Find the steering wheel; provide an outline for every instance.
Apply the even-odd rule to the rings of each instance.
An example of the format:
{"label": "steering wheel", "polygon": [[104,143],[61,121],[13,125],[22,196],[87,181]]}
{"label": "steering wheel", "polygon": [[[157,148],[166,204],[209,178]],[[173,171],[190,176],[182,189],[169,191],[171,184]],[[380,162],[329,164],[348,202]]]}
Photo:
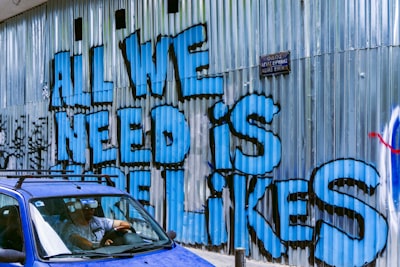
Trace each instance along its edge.
{"label": "steering wheel", "polygon": [[131,231],[121,230],[117,230],[113,229],[107,232],[103,237],[100,243],[100,246],[106,246],[105,243],[108,239],[113,241],[110,245],[114,246],[123,245],[140,242],[144,241],[143,240],[139,235],[137,235],[135,230],[132,226],[128,229]]}

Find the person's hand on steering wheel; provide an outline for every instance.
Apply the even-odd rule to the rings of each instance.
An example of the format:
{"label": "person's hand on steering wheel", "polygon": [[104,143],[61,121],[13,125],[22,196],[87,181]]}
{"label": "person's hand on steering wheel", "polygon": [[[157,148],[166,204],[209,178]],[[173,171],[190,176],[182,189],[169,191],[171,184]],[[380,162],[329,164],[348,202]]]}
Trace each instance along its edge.
{"label": "person's hand on steering wheel", "polygon": [[109,246],[113,244],[114,242],[112,241],[114,240],[108,239],[104,241],[104,246]]}

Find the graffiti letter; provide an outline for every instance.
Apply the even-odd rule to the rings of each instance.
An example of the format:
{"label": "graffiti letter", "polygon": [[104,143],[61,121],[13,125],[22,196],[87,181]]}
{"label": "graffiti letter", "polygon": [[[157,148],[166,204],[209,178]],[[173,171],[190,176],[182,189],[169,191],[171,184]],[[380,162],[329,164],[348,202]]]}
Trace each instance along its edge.
{"label": "graffiti letter", "polygon": [[73,92],[71,77],[71,66],[69,52],[63,52],[57,53],[54,57],[54,84],[51,96],[51,107],[59,107],[63,106],[62,103],[65,99],[66,96],[72,96]]}
{"label": "graffiti letter", "polygon": [[88,115],[87,120],[89,124],[89,142],[91,150],[91,156],[93,164],[97,164],[114,161],[116,160],[116,148],[104,148],[108,142],[109,138],[107,126],[108,126],[108,121],[109,117],[108,115],[108,111],[102,111]]}
{"label": "graffiti letter", "polygon": [[[152,56],[152,50],[151,43],[140,44],[139,37],[140,33],[139,31],[125,39],[121,45],[121,47],[131,84],[131,87],[135,89],[134,96],[141,96],[146,95],[148,84],[151,85],[151,89],[153,93],[162,96],[165,83],[168,66],[168,51],[171,41],[169,37],[162,37],[157,41],[156,52],[154,56]],[[152,83],[148,83],[149,78]]]}
{"label": "graffiti letter", "polygon": [[101,47],[96,47],[92,49],[92,57],[91,68],[92,74],[92,83],[93,103],[111,103],[113,99],[113,82],[104,82],[104,61],[103,56],[104,46],[99,46]]}
{"label": "graffiti letter", "polygon": [[[286,252],[286,248],[281,242],[278,236],[274,232],[272,228],[268,223],[261,213],[256,209],[258,202],[264,195],[268,186],[272,183],[272,179],[262,178],[258,178],[253,192],[249,195],[248,204],[249,202],[248,215],[249,224],[253,229],[258,238],[264,246],[265,250],[274,258],[278,258],[284,253]],[[236,235],[235,238],[236,241]]]}
{"label": "graffiti letter", "polygon": [[210,132],[210,146],[212,153],[214,168],[218,170],[228,170],[232,169],[231,157],[230,146],[230,133],[229,126],[227,122],[228,107],[223,104],[223,102],[217,102],[212,109],[212,113],[210,116],[210,120],[216,125]]}
{"label": "graffiti letter", "polygon": [[[67,161],[71,160],[75,163],[86,163],[85,154],[85,150],[87,146],[86,141],[87,140],[85,124],[85,114],[75,114],[71,121],[68,118],[66,112],[57,112],[55,115],[56,123],[57,121],[56,128],[58,138],[57,141],[57,156],[59,161]],[[73,120],[73,127],[71,126],[72,122]]]}
{"label": "graffiti letter", "polygon": [[190,132],[186,121],[184,115],[175,108],[170,106],[160,106],[153,109],[151,113],[153,134],[153,155],[155,163],[166,164],[174,164],[183,163],[183,161],[190,148]]}
{"label": "graffiti letter", "polygon": [[208,68],[209,60],[208,55],[208,51],[199,51],[198,49],[206,40],[205,31],[206,29],[204,25],[197,25],[185,31],[174,38],[174,49],[176,60],[178,76],[180,78],[182,95],[184,97],[207,95],[219,95],[223,94],[223,81],[222,77],[208,77],[200,79],[198,76],[197,72]]}
{"label": "graffiti letter", "polygon": [[142,120],[142,108],[126,108],[118,111],[118,115],[120,128],[119,134],[120,150],[120,154],[121,164],[138,163],[145,164],[149,165],[151,158],[151,151],[148,149],[139,150],[139,149],[133,150],[136,148],[141,148],[143,145],[143,141]]}
{"label": "graffiti letter", "polygon": [[281,143],[278,137],[271,132],[265,130],[258,125],[261,124],[271,123],[274,115],[279,112],[279,107],[274,104],[271,98],[260,95],[250,95],[237,102],[232,111],[230,120],[235,132],[234,134],[244,138],[248,139],[253,143],[257,145],[257,155],[245,155],[240,148],[236,148],[235,159],[235,168],[247,174],[260,175],[270,172],[278,165],[281,159]]}
{"label": "graffiti letter", "polygon": [[137,171],[132,171],[131,170],[129,179],[130,183],[130,192],[134,198],[138,200],[146,209],[148,212],[154,216],[154,209],[155,208],[150,205],[150,195],[151,179],[151,175],[150,171],[143,171],[135,170]]}
{"label": "graffiti letter", "polygon": [[54,85],[52,91],[51,97],[52,97],[51,103],[51,107],[60,107],[65,105],[74,106],[72,105],[89,106],[90,104],[90,93],[83,92],[82,65],[82,56],[80,55],[73,57],[73,63],[74,81],[71,80],[71,67],[70,52],[62,52],[56,54],[54,60]]}
{"label": "graffiti letter", "polygon": [[306,242],[312,240],[313,228],[309,226],[301,225],[301,217],[307,217],[307,203],[305,199],[301,198],[301,195],[305,196],[308,191],[308,181],[297,179],[295,180],[280,181],[275,184],[277,188],[277,195],[279,198],[278,204],[279,206],[280,238],[285,241],[294,242]]}
{"label": "graffiti letter", "polygon": [[112,181],[115,183],[115,187],[124,191],[126,191],[127,190],[126,185],[126,178],[123,172],[117,167],[108,166],[106,167],[101,168],[101,174],[104,174],[112,176],[116,175],[118,177],[110,177],[111,181]]}
{"label": "graffiti letter", "polygon": [[90,100],[90,96],[91,94],[87,92],[84,92],[83,88],[84,84],[82,76],[83,75],[82,62],[82,55],[78,55],[73,57],[74,59],[74,91],[73,104],[79,106],[89,107],[91,105]]}
{"label": "graffiti letter", "polygon": [[205,219],[205,214],[202,212],[193,212],[185,211],[184,206],[184,170],[179,170],[177,171],[166,171],[166,185],[167,219],[167,229],[176,231],[177,235],[177,240],[187,243],[191,243],[206,244],[205,239],[206,235],[205,228],[206,224]]}
{"label": "graffiti letter", "polygon": [[[337,216],[343,214],[348,216],[341,219],[354,219],[354,223],[358,223],[358,230],[354,233],[350,233],[349,229],[343,229],[344,223],[336,223],[341,220],[329,221],[322,220],[317,223],[317,241],[315,251],[315,257],[328,264],[334,266],[363,266],[373,261],[378,254],[384,249],[387,240],[388,226],[383,216],[375,209],[353,195],[345,193],[339,189],[345,186],[349,187],[356,186],[368,193],[378,185],[379,181],[379,176],[375,168],[365,163],[351,159],[344,159],[336,161],[330,162],[319,168],[311,179],[314,191],[317,196],[317,203],[322,200],[321,206],[332,211]],[[350,250],[345,253],[342,252],[345,250]],[[363,253],[356,253],[358,251],[363,251]],[[359,257],[354,257],[355,253]]]}
{"label": "graffiti letter", "polygon": [[234,248],[242,247],[246,248],[247,255],[249,251],[249,245],[247,225],[246,214],[247,211],[246,206],[246,193],[247,189],[246,182],[247,180],[245,176],[238,175],[234,175],[233,179],[234,189],[234,222]]}
{"label": "graffiti letter", "polygon": [[220,245],[227,242],[227,235],[228,237],[226,222],[225,217],[226,219],[229,215],[224,212],[222,193],[223,189],[225,185],[225,178],[218,173],[214,173],[211,178],[211,182],[212,190],[215,191],[216,195],[220,194],[220,196],[215,196],[208,198],[207,202],[209,211],[208,228],[212,246],[213,245]]}

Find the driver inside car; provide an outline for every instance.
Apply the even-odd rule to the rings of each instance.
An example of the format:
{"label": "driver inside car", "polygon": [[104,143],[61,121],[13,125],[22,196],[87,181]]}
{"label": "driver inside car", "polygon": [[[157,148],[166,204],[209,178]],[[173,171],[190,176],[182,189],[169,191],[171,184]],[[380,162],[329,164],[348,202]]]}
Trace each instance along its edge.
{"label": "driver inside car", "polygon": [[85,250],[95,249],[100,246],[100,244],[107,246],[113,244],[113,240],[109,239],[103,240],[105,234],[111,230],[120,231],[126,231],[131,228],[129,222],[102,217],[94,216],[95,211],[98,206],[97,200],[93,199],[81,199],[81,200],[74,202],[68,206],[72,223],[66,226],[63,235],[68,247],[72,249],[77,248]]}

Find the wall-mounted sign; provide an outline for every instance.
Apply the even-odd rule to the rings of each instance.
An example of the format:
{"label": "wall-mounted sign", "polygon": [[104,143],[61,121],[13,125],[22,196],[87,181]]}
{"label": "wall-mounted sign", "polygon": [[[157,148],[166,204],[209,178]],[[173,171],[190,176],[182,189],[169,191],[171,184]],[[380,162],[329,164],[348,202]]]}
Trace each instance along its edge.
{"label": "wall-mounted sign", "polygon": [[285,51],[287,52],[281,52],[274,54],[260,56],[260,76],[268,76],[280,74],[286,74],[290,72],[290,51]]}

